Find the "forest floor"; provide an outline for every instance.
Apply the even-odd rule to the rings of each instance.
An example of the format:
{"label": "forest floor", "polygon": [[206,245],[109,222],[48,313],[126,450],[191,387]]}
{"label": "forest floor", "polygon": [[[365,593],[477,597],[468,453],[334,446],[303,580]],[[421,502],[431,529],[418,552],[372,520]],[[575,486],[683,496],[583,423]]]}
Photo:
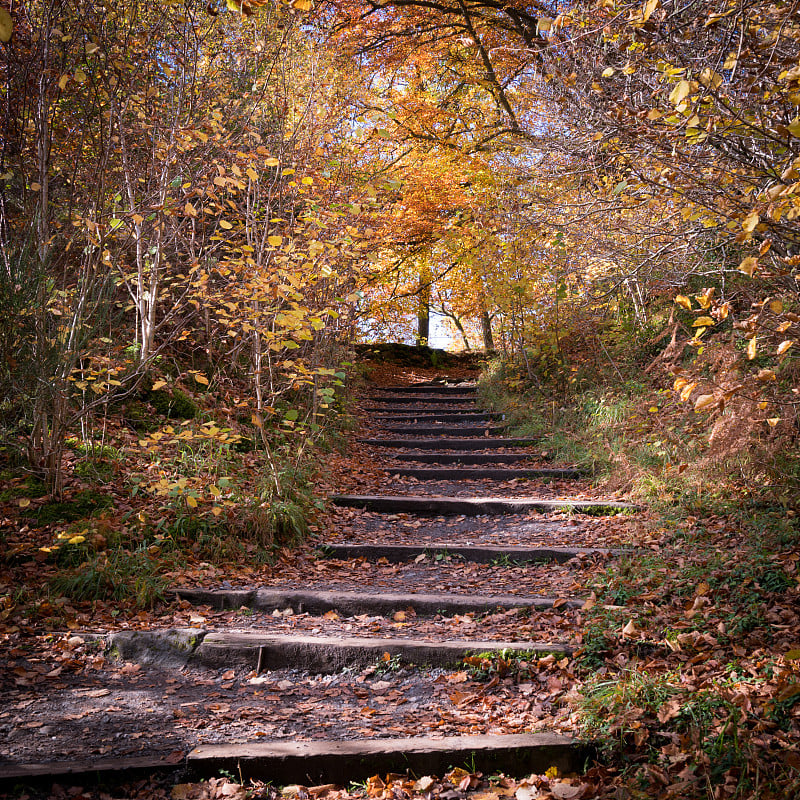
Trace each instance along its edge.
{"label": "forest floor", "polygon": [[[154,774],[104,789],[103,797],[272,797],[279,791],[246,759],[253,743],[351,742],[472,736],[555,735],[538,757],[531,745],[516,770],[481,768],[481,749],[469,758],[450,752],[447,770],[404,775],[399,756],[395,775],[354,769],[346,780],[310,766],[282,793],[305,797],[477,800],[616,797],[790,797],[800,784],[800,754],[797,749],[800,702],[800,636],[797,534],[790,518],[743,522],[736,512],[670,519],[649,509],[625,507],[625,499],[584,476],[536,476],[536,471],[563,468],[540,442],[469,449],[469,454],[517,454],[519,476],[480,478],[474,464],[475,477],[419,478],[405,471],[442,466],[413,460],[423,454],[458,455],[466,450],[430,446],[443,435],[391,432],[465,408],[447,398],[396,405],[381,389],[437,381],[443,370],[377,365],[353,411],[360,423],[345,454],[331,454],[316,491],[335,498],[303,547],[281,551],[274,563],[198,561],[166,573],[174,599],[145,612],[108,602],[88,604],[50,596],[23,615],[9,602],[0,617],[3,650],[0,656],[0,777],[12,796],[82,797],[97,794],[93,769],[107,782],[126,765]],[[490,513],[387,510],[356,507],[373,497],[502,499],[556,502],[555,507]],[[238,769],[174,785],[176,771],[191,754],[216,745],[235,755]],[[41,562],[20,557],[4,560],[4,585],[24,583]],[[446,378],[468,395],[477,373],[467,369],[447,369]],[[599,761],[576,761],[580,740],[591,737],[599,743]],[[373,441],[405,436],[427,444],[388,448]],[[463,649],[455,662],[435,655],[447,645]],[[583,514],[579,502],[601,500],[608,506]],[[436,422],[458,439],[458,421]],[[414,409],[397,423],[379,417]]]}

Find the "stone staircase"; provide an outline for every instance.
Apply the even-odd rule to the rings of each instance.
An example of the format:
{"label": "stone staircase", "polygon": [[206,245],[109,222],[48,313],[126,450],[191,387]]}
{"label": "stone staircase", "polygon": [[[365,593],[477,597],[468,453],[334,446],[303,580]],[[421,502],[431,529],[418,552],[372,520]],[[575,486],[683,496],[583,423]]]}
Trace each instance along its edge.
{"label": "stone staircase", "polygon": [[[304,784],[353,781],[381,772],[439,773],[467,763],[480,770],[527,774],[555,767],[564,772],[582,771],[591,750],[571,736],[562,698],[568,689],[551,670],[554,663],[568,664],[580,642],[579,612],[586,598],[580,578],[584,565],[614,558],[615,548],[583,542],[581,535],[601,517],[635,510],[631,504],[588,496],[579,469],[544,464],[532,441],[502,436],[502,419],[477,408],[474,384],[448,381],[375,389],[364,407],[366,435],[357,442],[365,460],[381,464],[384,474],[375,492],[334,495],[335,519],[300,585],[276,578],[267,585],[181,587],[177,598],[197,609],[189,626],[95,635],[115,658],[132,665],[181,728],[173,741],[159,745],[150,740],[130,698],[114,696],[115,707],[128,714],[119,724],[117,742],[136,736],[142,747],[117,747],[86,761],[60,761],[57,735],[37,762],[0,763],[0,779],[138,770],[165,766],[163,750],[184,754],[175,761],[192,777],[230,768],[238,777]],[[525,682],[499,674],[483,685],[468,670],[478,660],[519,659],[527,669]],[[199,699],[175,705],[171,689],[193,686]],[[233,720],[220,727],[219,707]]]}

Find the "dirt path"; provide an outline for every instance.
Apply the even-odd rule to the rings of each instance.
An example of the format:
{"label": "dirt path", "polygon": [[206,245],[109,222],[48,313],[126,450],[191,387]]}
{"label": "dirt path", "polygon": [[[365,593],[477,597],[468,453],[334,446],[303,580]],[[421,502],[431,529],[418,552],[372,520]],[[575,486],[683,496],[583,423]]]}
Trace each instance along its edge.
{"label": "dirt path", "polygon": [[[265,580],[211,569],[162,620],[163,628],[137,631],[135,622],[122,634],[77,629],[54,642],[50,659],[18,651],[15,671],[4,679],[14,698],[0,712],[0,777],[125,769],[187,762],[198,775],[235,760],[243,777],[310,782],[333,780],[346,767],[352,780],[377,772],[378,763],[423,774],[433,765],[460,765],[470,755],[474,768],[515,771],[580,770],[585,753],[576,742],[567,697],[574,687],[573,653],[582,644],[582,606],[589,597],[585,585],[636,540],[641,519],[615,497],[602,497],[568,465],[550,463],[533,443],[502,438],[501,422],[477,408],[472,381],[413,385],[402,377],[395,387],[372,387],[361,403],[362,428],[352,469],[314,551]],[[392,504],[413,496],[434,504],[430,513],[393,510]],[[554,501],[545,511],[519,511],[520,501]],[[363,497],[377,498],[384,511],[362,510]],[[400,474],[397,466],[447,472]],[[491,514],[470,501],[493,499]],[[580,503],[602,501],[587,517]]]}

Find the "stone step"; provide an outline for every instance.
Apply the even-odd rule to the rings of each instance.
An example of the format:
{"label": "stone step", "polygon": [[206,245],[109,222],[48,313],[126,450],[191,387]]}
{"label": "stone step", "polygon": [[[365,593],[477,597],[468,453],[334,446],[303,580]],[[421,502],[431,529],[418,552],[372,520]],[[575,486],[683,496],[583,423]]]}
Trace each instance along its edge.
{"label": "stone step", "polygon": [[381,393],[398,394],[410,393],[419,394],[473,394],[477,391],[475,385],[456,384],[428,383],[422,383],[406,386],[390,386],[372,387],[372,391]]}
{"label": "stone step", "polygon": [[373,395],[370,399],[374,402],[389,405],[398,405],[405,406],[413,404],[421,406],[430,405],[464,405],[475,406],[475,397],[468,395],[396,395],[386,394],[384,395]]}
{"label": "stone step", "polygon": [[[502,609],[521,608],[548,609],[553,607],[556,598],[510,595],[456,595],[448,593],[378,593],[313,590],[290,590],[266,588],[254,589],[214,589],[179,588],[174,591],[178,598],[196,605],[207,605],[217,610],[237,609],[243,607],[266,612],[290,608],[297,613],[323,614],[334,609],[344,616],[363,614],[386,616],[412,607],[417,616],[427,616],[478,613]],[[346,558],[363,557],[366,551],[357,551],[359,555],[338,555],[342,550],[334,546],[322,549],[328,556]],[[385,557],[383,551],[392,554],[396,548],[377,546],[381,553],[373,558]],[[567,607],[581,607],[584,600],[567,600]],[[425,551],[433,555],[436,548],[416,548],[415,556]],[[470,548],[447,549],[451,555],[456,555],[456,549],[466,551]],[[402,559],[387,558],[391,561],[410,561],[412,557]],[[482,563],[492,563],[488,559]]]}
{"label": "stone step", "polygon": [[390,433],[425,436],[430,435],[438,435],[460,437],[470,437],[481,436],[487,433],[495,435],[502,432],[503,428],[499,426],[488,425],[478,426],[474,425],[454,426],[448,423],[444,423],[440,425],[412,425],[384,427],[386,431]]}
{"label": "stone step", "polygon": [[426,737],[307,741],[266,741],[198,746],[185,755],[180,750],[157,757],[126,757],[28,763],[0,762],[0,788],[18,795],[20,785],[40,787],[49,791],[51,783],[113,786],[120,783],[150,778],[156,774],[175,775],[174,781],[188,782],[218,776],[222,770],[242,781],[259,780],[281,785],[300,785],[347,784],[378,774],[410,772],[415,775],[443,775],[454,765],[467,764],[486,774],[506,773],[514,775],[541,774],[553,767],[563,775],[581,771],[594,752],[592,746],[559,734],[535,733],[499,735],[471,735],[441,738]]}
{"label": "stone step", "polygon": [[519,479],[576,479],[581,477],[583,473],[577,469],[537,468],[521,468],[517,469],[509,468],[438,468],[407,467],[403,468],[390,468],[386,471],[394,476],[415,478],[419,480],[492,480],[507,481]]}
{"label": "stone step", "polygon": [[[422,555],[431,558],[448,556],[461,558],[468,562],[490,564],[498,562],[505,563],[565,563],[576,557],[598,555],[609,555],[617,552],[603,548],[530,547],[512,546],[493,546],[453,545],[443,542],[442,544],[408,545],[346,543],[338,544],[327,544],[319,548],[324,555],[331,558],[344,559],[364,558],[371,561],[383,559],[393,563],[402,563],[414,560]],[[583,603],[577,600],[568,602],[569,606]],[[528,598],[519,598],[527,605]],[[539,602],[552,602],[548,599]],[[510,601],[515,596],[508,596]],[[448,533],[444,530],[443,537]]]}
{"label": "stone step", "polygon": [[404,411],[403,413],[390,415],[386,414],[373,416],[372,419],[377,422],[399,423],[406,422],[489,422],[503,419],[503,414],[493,413],[451,412],[422,412],[414,414]]}
{"label": "stone step", "polygon": [[381,438],[359,439],[358,442],[365,445],[409,449],[444,449],[467,450],[487,450],[493,448],[516,447],[527,447],[533,443],[531,439],[479,437],[481,438],[442,438],[428,439],[406,438]]}
{"label": "stone step", "polygon": [[436,516],[458,515],[473,516],[488,514],[513,514],[518,513],[572,511],[592,515],[605,515],[635,510],[636,506],[629,503],[607,500],[556,500],[529,498],[495,497],[405,496],[355,495],[332,495],[329,499],[337,506],[359,508],[373,512],[422,514]]}
{"label": "stone step", "polygon": [[395,453],[387,454],[389,458],[399,461],[408,462],[451,464],[476,465],[497,463],[510,464],[537,459],[535,454],[528,453],[490,453]]}
{"label": "stone step", "polygon": [[419,737],[400,739],[358,739],[350,741],[293,742],[282,741],[224,745],[201,745],[187,755],[187,765],[190,771],[206,776],[217,775],[223,769],[245,781],[252,779],[268,780],[278,785],[288,784],[319,785],[330,783],[345,785],[376,775],[410,772],[414,776],[443,775],[454,766],[469,764],[471,770],[492,774],[528,775],[554,768],[562,775],[581,771],[592,754],[592,747],[565,736],[550,733],[479,735],[439,738]]}
{"label": "stone step", "polygon": [[177,667],[201,666],[214,668],[241,667],[258,672],[291,668],[318,674],[334,674],[346,668],[363,668],[387,659],[396,659],[405,664],[447,667],[459,665],[469,654],[504,651],[543,654],[571,655],[573,649],[561,643],[543,643],[519,641],[476,641],[460,640],[438,641],[360,637],[335,637],[300,635],[272,635],[250,630],[210,631],[198,628],[155,630],[123,630],[106,635],[107,652],[113,657],[137,663]]}

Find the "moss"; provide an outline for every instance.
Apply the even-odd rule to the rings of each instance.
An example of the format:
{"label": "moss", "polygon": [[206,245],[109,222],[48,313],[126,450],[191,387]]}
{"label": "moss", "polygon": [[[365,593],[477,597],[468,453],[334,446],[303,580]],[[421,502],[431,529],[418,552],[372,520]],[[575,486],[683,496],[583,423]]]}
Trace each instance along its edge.
{"label": "moss", "polygon": [[160,389],[149,393],[148,400],[158,413],[173,419],[192,419],[196,417],[199,410],[197,404],[185,393],[178,389],[170,391]]}
{"label": "moss", "polygon": [[97,511],[111,507],[113,503],[112,497],[93,490],[84,490],[76,495],[74,499],[65,501],[47,503],[34,510],[31,515],[41,525],[51,524],[57,522],[73,522],[90,516]]}
{"label": "moss", "polygon": [[134,429],[138,433],[148,433],[154,431],[159,427],[159,423],[153,419],[153,414],[144,402],[135,401],[128,404],[125,410],[125,416],[126,420]]}
{"label": "moss", "polygon": [[9,502],[19,498],[37,498],[47,494],[47,487],[41,480],[33,476],[28,476],[21,484],[7,488],[0,492],[0,502]]}

